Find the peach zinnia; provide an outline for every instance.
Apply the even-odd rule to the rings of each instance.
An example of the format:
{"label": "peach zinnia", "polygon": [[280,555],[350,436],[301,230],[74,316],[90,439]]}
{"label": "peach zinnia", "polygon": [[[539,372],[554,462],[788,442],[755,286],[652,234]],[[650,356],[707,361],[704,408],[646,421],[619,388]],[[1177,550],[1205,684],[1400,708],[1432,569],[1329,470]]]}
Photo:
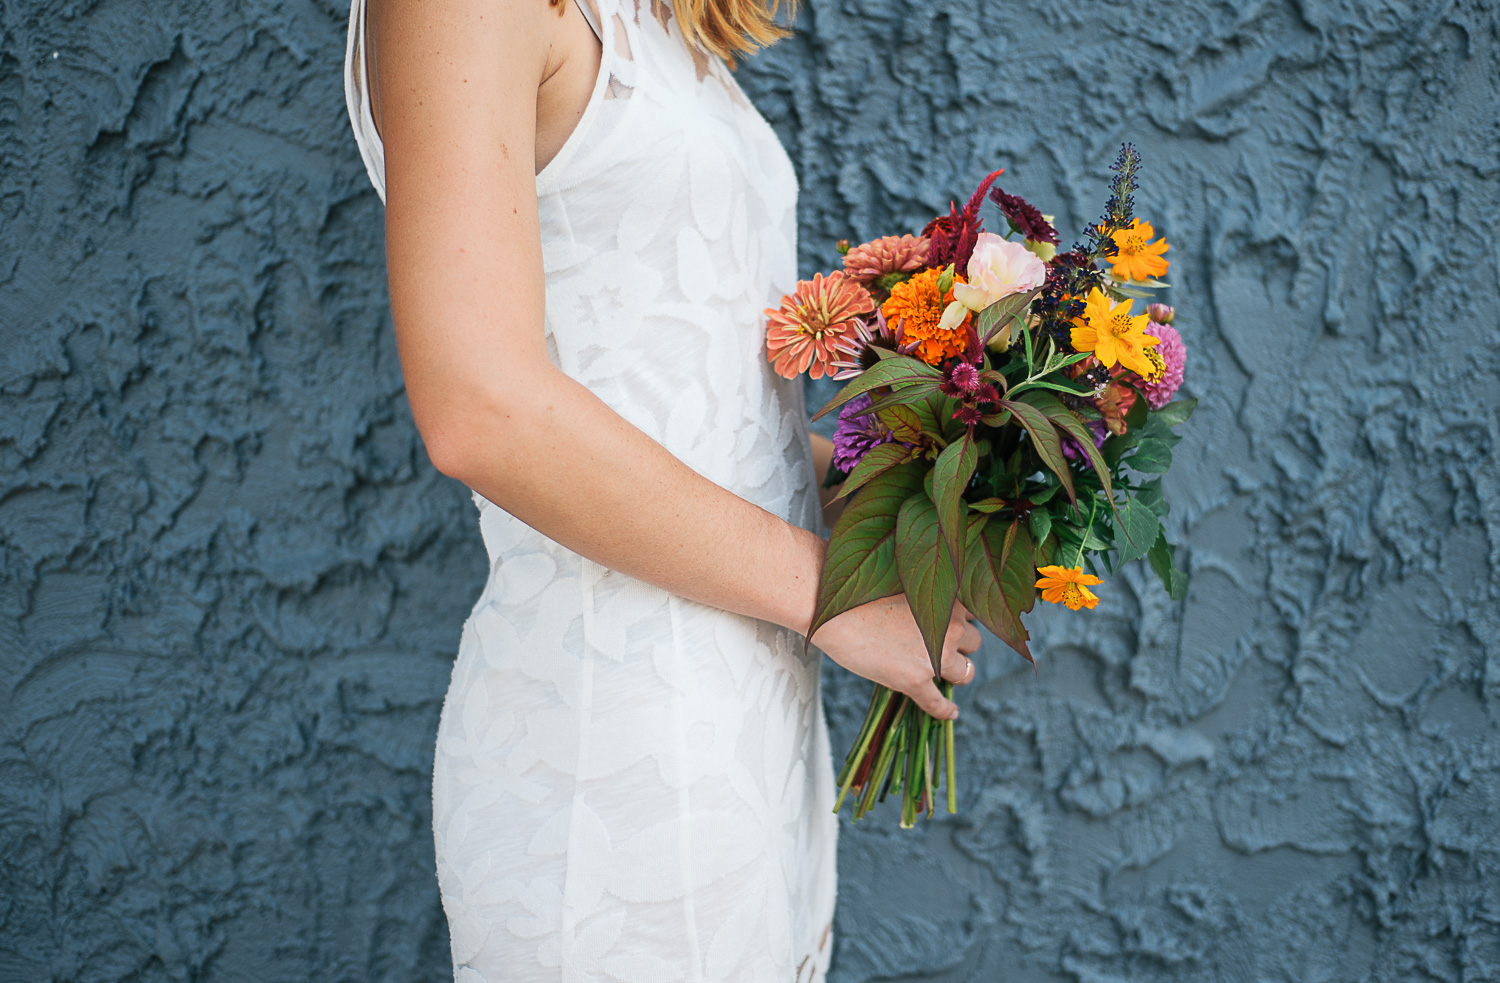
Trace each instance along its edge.
{"label": "peach zinnia", "polygon": [[1042,600],[1051,603],[1062,603],[1075,612],[1081,607],[1092,609],[1100,599],[1087,588],[1103,583],[1099,577],[1083,573],[1082,567],[1063,567],[1058,564],[1038,568],[1039,578],[1034,586],[1042,592]]}
{"label": "peach zinnia", "polygon": [[[936,269],[928,269],[893,287],[881,310],[887,321],[902,326],[904,341],[917,343],[916,357],[931,365],[938,365],[946,358],[962,354],[965,344],[965,333],[962,328],[973,316],[966,313],[964,319],[952,327],[943,327],[942,320],[944,311],[954,299],[952,287],[945,294],[938,290],[938,281],[943,271]],[[955,275],[954,284],[967,282],[961,275]]]}
{"label": "peach zinnia", "polygon": [[869,286],[882,277],[895,273],[910,273],[923,267],[927,259],[930,243],[927,238],[908,235],[896,236],[887,236],[853,247],[844,256],[845,273],[863,285]]}
{"label": "peach zinnia", "polygon": [[1134,218],[1129,228],[1116,230],[1111,237],[1117,248],[1116,254],[1107,260],[1112,264],[1111,275],[1118,279],[1142,281],[1165,274],[1170,264],[1161,254],[1170,248],[1166,240],[1150,241],[1155,234],[1152,225]]}
{"label": "peach zinnia", "polygon": [[874,311],[874,299],[864,287],[837,271],[826,275],[816,272],[811,280],[800,281],[792,294],[784,297],[778,309],[767,308],[767,357],[778,374],[790,380],[805,370],[813,380],[831,373],[830,363],[838,357],[834,344],[852,333],[861,316]]}

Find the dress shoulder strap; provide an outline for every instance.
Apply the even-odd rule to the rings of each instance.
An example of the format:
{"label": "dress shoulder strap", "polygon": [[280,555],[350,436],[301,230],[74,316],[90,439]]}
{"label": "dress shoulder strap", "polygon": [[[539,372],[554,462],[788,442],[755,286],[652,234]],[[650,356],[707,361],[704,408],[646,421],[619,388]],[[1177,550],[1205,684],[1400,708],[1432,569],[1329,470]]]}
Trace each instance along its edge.
{"label": "dress shoulder strap", "polygon": [[589,0],[574,0],[575,4],[598,39],[603,43],[603,34],[598,16],[590,5]]}

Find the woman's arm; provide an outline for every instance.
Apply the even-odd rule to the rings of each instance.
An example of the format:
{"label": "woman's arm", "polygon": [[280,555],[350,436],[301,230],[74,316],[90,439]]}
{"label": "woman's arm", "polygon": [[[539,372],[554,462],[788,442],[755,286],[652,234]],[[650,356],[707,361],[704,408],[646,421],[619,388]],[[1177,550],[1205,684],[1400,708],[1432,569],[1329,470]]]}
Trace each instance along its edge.
{"label": "woman's arm", "polygon": [[[559,18],[544,0],[381,0],[382,14],[375,20],[382,133],[386,152],[388,268],[398,345],[412,411],[434,464],[545,535],[600,564],[710,605],[804,632],[811,621],[825,542],[700,476],[550,362],[543,343],[544,284],[535,185],[538,90],[546,76],[559,70],[553,35]],[[851,669],[913,694],[934,716],[951,716],[956,710],[931,683],[916,629],[876,645],[859,644],[869,629],[892,632],[893,612],[856,609],[819,630],[817,644]],[[956,615],[953,647],[974,629]],[[965,675],[967,662],[954,651],[951,679]]]}
{"label": "woman's arm", "polygon": [[834,451],[834,444],[829,439],[815,432],[810,432],[809,437],[818,489],[825,522],[830,528],[835,524],[843,506],[842,502],[835,503],[834,499],[842,484],[824,488],[823,482],[831,467]]}

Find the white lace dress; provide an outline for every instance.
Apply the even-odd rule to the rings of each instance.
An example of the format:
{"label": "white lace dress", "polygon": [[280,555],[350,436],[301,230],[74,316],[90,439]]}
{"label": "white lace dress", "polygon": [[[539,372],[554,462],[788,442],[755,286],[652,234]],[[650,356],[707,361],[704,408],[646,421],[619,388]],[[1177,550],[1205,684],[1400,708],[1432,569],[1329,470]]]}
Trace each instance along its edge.
{"label": "white lace dress", "polygon": [[[797,634],[685,599],[589,561],[539,534],[476,494],[491,573],[464,629],[440,721],[432,785],[436,858],[457,983],[551,981],[802,983],[823,978],[831,946],[836,830],[831,763],[820,699],[818,653],[805,657]],[[578,0],[603,40],[604,60],[585,114],[559,154],[536,179],[546,272],[546,336],[555,364],[697,471],[737,494],[807,529],[820,523],[800,385],[775,376],[764,357],[762,311],[795,285],[795,174],[778,140],[719,60],[687,47],[664,0],[599,0],[599,16]],[[349,112],[371,180],[384,197],[382,146],[370,115],[362,47],[364,0],[353,0],[345,73]]]}

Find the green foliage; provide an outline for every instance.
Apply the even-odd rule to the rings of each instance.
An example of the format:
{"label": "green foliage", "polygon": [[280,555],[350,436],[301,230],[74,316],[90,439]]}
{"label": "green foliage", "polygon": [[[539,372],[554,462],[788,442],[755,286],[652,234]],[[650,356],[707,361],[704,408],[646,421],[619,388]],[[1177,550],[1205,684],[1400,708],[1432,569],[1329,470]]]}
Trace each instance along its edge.
{"label": "green foliage", "polygon": [[1160,532],[1160,523],[1154,512],[1137,498],[1131,498],[1115,516],[1113,544],[1118,554],[1117,563],[1123,564],[1145,556],[1156,541]]}
{"label": "green foliage", "polygon": [[897,513],[895,532],[895,564],[900,584],[926,645],[935,677],[939,672],[943,643],[951,619],[958,588],[954,562],[948,553],[940,532],[937,508],[927,494],[919,492],[906,499]]}
{"label": "green foliage", "polygon": [[986,307],[977,318],[976,329],[982,344],[988,344],[1004,327],[1012,325],[1029,310],[1032,302],[1041,293],[1039,289],[1029,293],[1013,295],[1002,299]]}
{"label": "green foliage", "polygon": [[937,460],[933,470],[933,494],[940,534],[949,557],[954,566],[956,575],[963,552],[965,510],[962,498],[978,463],[978,453],[972,436],[966,432],[962,438],[948,445]]}
{"label": "green foliage", "polygon": [[1188,586],[1188,575],[1175,566],[1175,547],[1169,543],[1163,529],[1148,554],[1148,560],[1152,568],[1157,574],[1172,601],[1180,601],[1186,597]]}
{"label": "green foliage", "polygon": [[885,443],[869,450],[844,480],[843,486],[835,498],[844,498],[850,496],[872,479],[896,466],[910,461],[913,456],[913,450],[898,443]]}
{"label": "green foliage", "polygon": [[1043,410],[1028,402],[1001,400],[1000,405],[1013,414],[1015,419],[1025,428],[1042,463],[1055,473],[1071,501],[1077,501],[1072,471],[1062,451],[1058,429]]}
{"label": "green foliage", "polygon": [[1035,572],[1032,535],[1016,519],[1008,523],[980,514],[970,515],[968,542],[959,597],[967,609],[994,634],[1035,665],[1027,641],[1030,637],[1019,616],[1033,608],[1035,595]]}
{"label": "green foliage", "polygon": [[811,419],[816,420],[837,409],[855,397],[882,387],[916,386],[923,387],[922,391],[934,390],[941,375],[938,370],[914,358],[893,353],[852,380],[820,410]]}
{"label": "green foliage", "polygon": [[900,592],[901,586],[895,567],[895,549],[897,518],[901,503],[920,490],[927,468],[917,462],[895,466],[868,480],[851,499],[834,526],[820,581],[818,599],[813,621],[807,633],[809,637],[835,616],[859,605]]}

